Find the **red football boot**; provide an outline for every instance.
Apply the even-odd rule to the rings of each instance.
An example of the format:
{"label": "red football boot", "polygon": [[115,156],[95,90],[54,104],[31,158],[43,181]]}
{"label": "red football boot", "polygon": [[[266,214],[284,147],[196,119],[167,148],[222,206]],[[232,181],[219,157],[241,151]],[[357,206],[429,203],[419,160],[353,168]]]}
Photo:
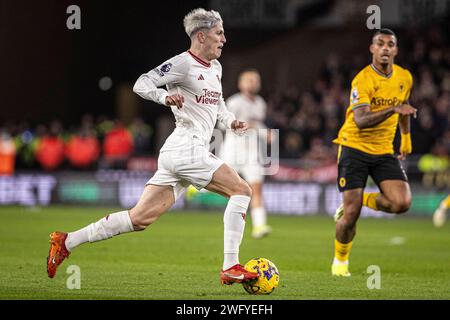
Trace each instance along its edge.
{"label": "red football boot", "polygon": [[50,246],[49,255],[47,258],[47,272],[49,277],[52,278],[55,276],[57,268],[64,260],[65,258],[69,257],[70,253],[67,249],[65,245],[65,241],[67,237],[67,233],[59,232],[57,231],[50,234]]}
{"label": "red football boot", "polygon": [[234,283],[238,283],[247,282],[258,278],[258,273],[256,272],[251,272],[246,270],[242,265],[238,264],[237,264],[226,270],[222,270],[220,274],[220,280],[222,284],[231,285]]}

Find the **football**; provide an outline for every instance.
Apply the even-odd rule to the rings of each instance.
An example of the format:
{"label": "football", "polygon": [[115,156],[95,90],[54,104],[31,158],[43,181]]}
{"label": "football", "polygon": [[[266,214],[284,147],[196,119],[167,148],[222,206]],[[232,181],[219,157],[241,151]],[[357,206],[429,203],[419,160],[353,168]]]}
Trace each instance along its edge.
{"label": "football", "polygon": [[258,295],[269,294],[273,292],[278,285],[280,279],[278,270],[274,263],[269,260],[265,258],[254,258],[249,261],[245,264],[244,268],[249,271],[258,272],[259,276],[257,279],[249,282],[243,283],[244,289],[250,294],[254,294]]}

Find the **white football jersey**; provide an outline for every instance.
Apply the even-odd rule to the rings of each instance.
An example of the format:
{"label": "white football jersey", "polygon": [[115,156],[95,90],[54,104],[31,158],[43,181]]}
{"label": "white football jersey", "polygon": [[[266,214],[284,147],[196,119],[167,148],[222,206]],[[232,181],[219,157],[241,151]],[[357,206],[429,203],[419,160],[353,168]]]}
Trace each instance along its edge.
{"label": "white football jersey", "polygon": [[[181,147],[176,138],[177,129],[187,129],[199,136],[206,146],[208,146],[217,120],[223,123],[229,129],[235,117],[226,107],[223,97],[221,80],[222,74],[221,64],[216,60],[207,63],[193,54],[189,50],[172,58],[147,73],[140,76],[134,86],[133,91],[145,99],[165,105],[165,100],[168,95],[179,94],[184,97],[184,105],[180,110],[175,106],[170,106],[176,121],[176,129],[166,141],[160,151],[177,149]],[[167,91],[158,87],[166,85]],[[183,130],[177,130],[179,134]]]}
{"label": "white football jersey", "polygon": [[247,97],[240,93],[236,93],[227,99],[226,103],[228,110],[232,112],[239,120],[249,123],[254,122],[254,125],[264,128],[264,121],[266,117],[266,104],[264,100],[261,96],[257,95],[255,96],[255,100],[251,100]]}
{"label": "white football jersey", "polygon": [[[258,129],[266,129],[264,122],[266,115],[266,104],[263,98],[257,95],[253,101],[241,93],[237,93],[227,99],[226,104],[228,110],[234,114],[240,121],[244,121],[251,127],[245,135],[238,136],[227,131],[224,144],[222,156],[225,160],[227,162],[233,165],[237,163],[244,163],[255,162],[258,157],[258,142],[261,132],[258,132]],[[238,159],[245,156],[245,160]],[[242,153],[245,149],[246,154]]]}

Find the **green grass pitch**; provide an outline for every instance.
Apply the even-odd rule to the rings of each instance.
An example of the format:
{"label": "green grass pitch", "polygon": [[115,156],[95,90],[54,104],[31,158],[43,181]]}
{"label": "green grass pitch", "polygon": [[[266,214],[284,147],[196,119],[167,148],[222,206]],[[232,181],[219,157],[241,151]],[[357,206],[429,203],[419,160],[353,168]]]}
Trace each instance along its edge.
{"label": "green grass pitch", "polygon": [[[330,273],[335,227],[331,217],[319,216],[302,217],[270,215],[269,220],[273,228],[273,234],[261,240],[252,239],[250,235],[251,222],[249,218],[240,253],[242,264],[253,257],[266,257],[276,264],[280,273],[280,286],[269,296],[251,296],[244,291],[241,285],[223,286],[219,282],[223,245],[222,212],[197,212],[177,211],[169,212],[145,231],[118,236],[106,241],[90,244],[85,244],[74,250],[70,258],[61,265],[55,278],[49,279],[46,273],[46,258],[48,251],[48,235],[53,230],[74,231],[118,209],[91,207],[65,207],[54,206],[35,210],[18,207],[0,207],[0,299],[167,299],[171,300],[202,299],[241,299],[256,300],[287,299],[291,300],[310,299],[450,299],[450,223],[440,229],[434,229],[430,218],[419,218],[397,217],[393,219],[360,219],[350,259],[351,278],[333,278]],[[81,271],[81,289],[68,290],[66,284],[69,275],[66,271],[70,265],[78,265]],[[381,289],[367,289],[367,279],[372,275],[366,272],[370,264],[379,266],[381,273]]]}

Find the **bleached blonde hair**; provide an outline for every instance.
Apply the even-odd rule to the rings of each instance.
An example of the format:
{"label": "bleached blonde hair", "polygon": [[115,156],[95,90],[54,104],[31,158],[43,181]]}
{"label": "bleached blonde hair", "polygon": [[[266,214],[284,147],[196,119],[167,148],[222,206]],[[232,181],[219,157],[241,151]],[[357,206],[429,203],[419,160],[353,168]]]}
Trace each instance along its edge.
{"label": "bleached blonde hair", "polygon": [[202,8],[198,8],[189,12],[184,18],[183,22],[185,31],[190,38],[198,31],[202,29],[209,29],[213,28],[219,24],[224,23],[218,11],[210,10],[208,11]]}

